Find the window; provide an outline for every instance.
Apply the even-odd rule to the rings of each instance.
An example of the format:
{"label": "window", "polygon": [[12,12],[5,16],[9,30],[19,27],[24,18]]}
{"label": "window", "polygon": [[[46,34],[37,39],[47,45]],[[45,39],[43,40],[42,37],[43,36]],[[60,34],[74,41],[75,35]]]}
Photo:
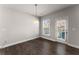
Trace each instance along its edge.
{"label": "window", "polygon": [[57,39],[60,39],[65,41],[66,39],[67,31],[68,29],[67,24],[67,20],[57,20],[56,23],[56,35]]}
{"label": "window", "polygon": [[50,20],[48,19],[44,19],[42,22],[42,34],[45,35],[50,36]]}

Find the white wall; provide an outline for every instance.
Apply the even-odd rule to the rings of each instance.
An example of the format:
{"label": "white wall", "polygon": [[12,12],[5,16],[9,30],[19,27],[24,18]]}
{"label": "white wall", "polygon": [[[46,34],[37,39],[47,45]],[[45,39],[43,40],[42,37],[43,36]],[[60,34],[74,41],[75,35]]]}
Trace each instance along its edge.
{"label": "white wall", "polygon": [[0,5],[0,46],[3,46],[15,43],[20,41],[24,41],[22,40],[27,41],[33,38],[38,37],[39,33],[39,22],[37,23],[33,22],[35,21],[39,21],[38,18],[35,17],[27,14],[25,13],[24,13],[14,10],[6,8],[5,8]]}
{"label": "white wall", "polygon": [[68,17],[68,19],[66,19],[70,22],[68,22],[69,24],[68,28],[69,26],[69,33],[68,40],[66,42],[75,46],[79,47],[79,38],[78,40],[79,36],[79,5],[77,5],[67,8],[64,9],[48,15],[42,17],[40,21],[41,23],[42,19],[46,19],[47,18],[51,20],[51,26],[50,24],[51,28],[51,36],[46,37],[48,36],[44,36],[41,34],[42,30],[41,32],[41,26],[42,26],[40,22],[40,34],[39,33],[39,24],[35,23],[34,24],[34,20],[38,20],[36,17],[29,15],[25,13],[20,12],[12,9],[4,8],[4,7],[0,5],[0,47],[14,43],[21,41],[27,41],[31,39],[32,38],[40,36],[38,35],[48,38],[50,38],[50,40],[56,40],[55,35],[55,23],[57,19],[55,18],[61,18],[59,17],[63,18]]}
{"label": "white wall", "polygon": [[[55,35],[55,24],[56,20],[62,18],[63,20],[63,18],[68,20],[68,27],[69,31],[68,40],[67,38],[66,42],[71,45],[79,48],[79,5],[75,5],[70,7],[69,7],[62,10],[58,11],[54,13],[52,13],[48,15],[41,17],[41,22],[43,18],[44,19],[48,19],[47,18],[51,20],[51,26],[50,24],[51,28],[51,36],[47,37],[47,36],[42,35],[42,32],[40,35],[44,36],[42,37],[50,38],[50,40],[56,40]],[[42,25],[41,24],[41,26],[42,26]],[[41,30],[40,31],[41,33]]]}

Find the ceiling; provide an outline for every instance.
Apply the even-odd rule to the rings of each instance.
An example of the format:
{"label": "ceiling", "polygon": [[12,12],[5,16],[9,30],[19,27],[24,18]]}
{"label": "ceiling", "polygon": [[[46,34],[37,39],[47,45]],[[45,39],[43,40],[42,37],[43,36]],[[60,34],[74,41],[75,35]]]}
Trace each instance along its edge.
{"label": "ceiling", "polygon": [[[72,5],[73,4],[37,4],[37,16],[42,16],[55,12],[64,8],[66,8]],[[8,4],[6,5],[5,6],[5,7],[16,10],[22,12],[29,13],[27,14],[34,15],[35,17],[36,13],[35,4]]]}

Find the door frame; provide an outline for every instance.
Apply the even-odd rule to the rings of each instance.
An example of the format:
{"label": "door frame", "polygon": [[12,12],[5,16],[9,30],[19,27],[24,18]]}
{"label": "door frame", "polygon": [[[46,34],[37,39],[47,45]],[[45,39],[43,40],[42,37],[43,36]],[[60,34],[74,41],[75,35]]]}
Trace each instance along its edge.
{"label": "door frame", "polygon": [[[68,28],[69,23],[68,25],[69,21],[68,22],[69,17],[67,15],[66,17],[62,17],[58,18],[55,19],[55,37],[57,42],[66,43],[67,43],[68,38],[69,34],[69,26]],[[67,25],[66,23],[67,30],[66,32],[67,32],[65,36],[66,36],[65,39],[65,40],[58,39],[56,35],[57,35],[56,32],[56,24],[57,20],[66,20]]]}

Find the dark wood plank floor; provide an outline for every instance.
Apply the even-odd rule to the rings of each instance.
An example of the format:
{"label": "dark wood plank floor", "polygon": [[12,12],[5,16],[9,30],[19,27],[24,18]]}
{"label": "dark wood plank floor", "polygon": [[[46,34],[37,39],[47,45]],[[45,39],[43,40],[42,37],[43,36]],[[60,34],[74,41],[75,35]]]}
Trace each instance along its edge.
{"label": "dark wood plank floor", "polygon": [[0,49],[0,54],[3,55],[79,55],[79,49],[78,49],[68,46],[67,45],[56,42],[50,41],[42,38],[38,38],[27,42],[22,43],[12,46],[2,49]]}

